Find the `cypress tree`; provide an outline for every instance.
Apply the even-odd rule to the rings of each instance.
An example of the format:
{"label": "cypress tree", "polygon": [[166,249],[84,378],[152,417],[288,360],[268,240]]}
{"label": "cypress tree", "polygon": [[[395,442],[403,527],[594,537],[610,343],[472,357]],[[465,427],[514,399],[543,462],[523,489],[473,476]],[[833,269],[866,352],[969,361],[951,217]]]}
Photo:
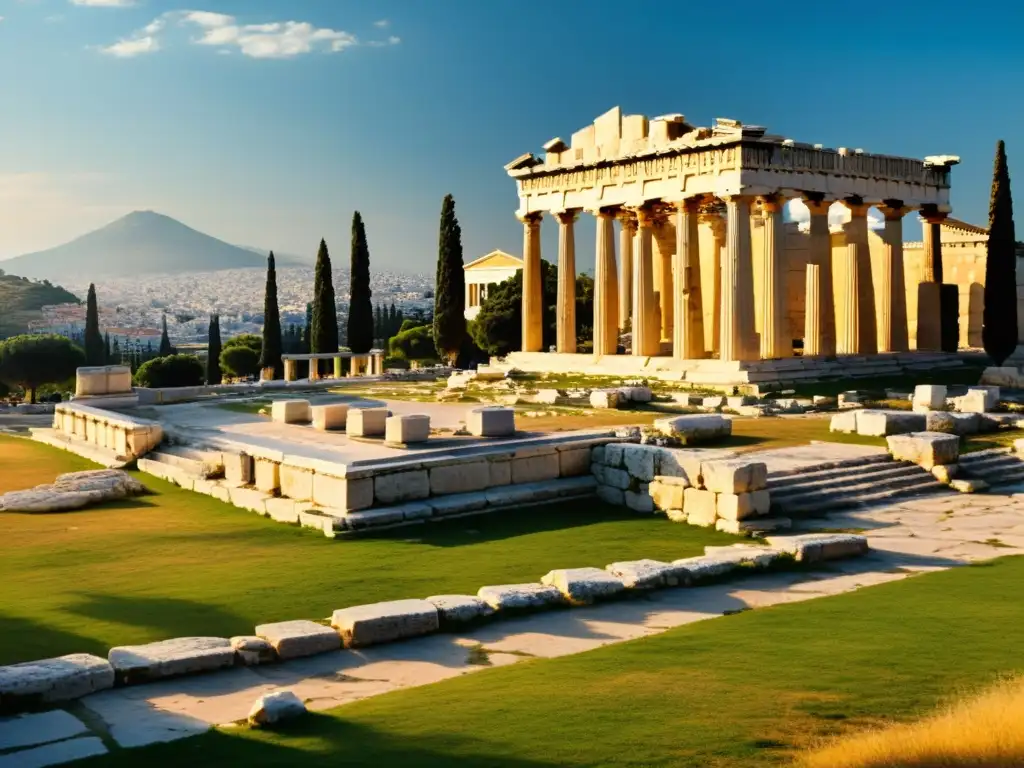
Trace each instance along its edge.
{"label": "cypress tree", "polygon": [[104,334],[104,364],[107,365],[111,364],[112,360],[112,355],[111,342],[109,332]]}
{"label": "cypress tree", "polygon": [[86,366],[101,366],[105,364],[105,354],[104,340],[99,329],[98,307],[94,284],[90,284],[87,296],[87,305],[84,340],[85,362]]}
{"label": "cypress tree", "polygon": [[223,379],[220,363],[220,358],[222,350],[222,343],[219,324],[219,315],[213,314],[210,318],[208,336],[208,346],[207,361],[206,384],[211,385],[221,384]]}
{"label": "cypress tree", "polygon": [[112,351],[112,355],[111,362],[119,363],[123,363],[122,354],[120,348],[119,341],[115,338],[113,342]]}
{"label": "cypress tree", "polygon": [[364,353],[373,349],[373,309],[371,301],[369,262],[370,261],[364,225],[360,214],[357,210],[353,215],[351,233],[350,305],[347,326],[348,347],[355,353]]}
{"label": "cypress tree", "polygon": [[997,144],[990,200],[989,223],[984,297],[982,337],[984,349],[999,367],[1015,351],[1018,340],[1016,282],[1016,247],[1010,181],[1004,143],[1001,139]]}
{"label": "cypress tree", "polygon": [[174,349],[170,342],[167,328],[166,315],[164,315],[162,319],[162,333],[159,348],[159,356],[162,357],[168,356],[174,354]]}
{"label": "cypress tree", "polygon": [[387,335],[388,338],[398,332],[398,326],[396,323],[397,319],[397,313],[395,304],[392,301],[388,312]]}
{"label": "cypress tree", "polygon": [[374,306],[374,342],[376,345],[383,335],[383,323],[381,306],[379,303]]}
{"label": "cypress tree", "polygon": [[310,336],[310,352],[315,353],[338,352],[338,327],[331,261],[325,241],[322,238],[316,262]]}
{"label": "cypress tree", "polygon": [[282,342],[282,336],[277,292],[275,258],[271,250],[268,261],[265,293],[264,318],[261,353],[259,365],[261,369],[273,368],[273,379],[283,379]]}
{"label": "cypress tree", "polygon": [[461,237],[461,229],[455,214],[455,204],[452,195],[448,194],[443,201],[440,222],[439,247],[436,277],[434,318],[433,323],[435,344],[441,358],[450,364],[454,364],[466,337],[465,304],[465,283]]}

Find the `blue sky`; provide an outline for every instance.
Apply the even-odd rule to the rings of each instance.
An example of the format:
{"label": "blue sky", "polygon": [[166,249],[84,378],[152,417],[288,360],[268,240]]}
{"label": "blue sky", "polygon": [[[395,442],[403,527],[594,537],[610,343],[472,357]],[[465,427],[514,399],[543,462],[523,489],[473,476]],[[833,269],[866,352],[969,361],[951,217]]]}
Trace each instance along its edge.
{"label": "blue sky", "polygon": [[[506,0],[188,0],[0,0],[0,258],[50,247],[137,209],[154,209],[231,242],[312,255],[322,235],[338,258],[347,259],[351,212],[359,208],[367,224],[372,263],[405,270],[433,270],[441,198],[454,193],[468,261],[495,247],[521,252],[514,186],[501,166],[557,135],[565,138],[617,103],[628,113],[681,113],[698,126],[729,116],[799,140],[898,155],[958,154],[963,163],[953,170],[953,215],[985,225],[994,144],[1006,139],[1012,174],[1024,185],[1024,51],[1019,44],[1024,4],[930,0],[843,8],[837,4],[702,3]],[[578,239],[580,268],[592,265],[592,219],[581,216]],[[545,257],[555,257],[556,225],[544,226]],[[920,233],[908,216],[908,239]]]}

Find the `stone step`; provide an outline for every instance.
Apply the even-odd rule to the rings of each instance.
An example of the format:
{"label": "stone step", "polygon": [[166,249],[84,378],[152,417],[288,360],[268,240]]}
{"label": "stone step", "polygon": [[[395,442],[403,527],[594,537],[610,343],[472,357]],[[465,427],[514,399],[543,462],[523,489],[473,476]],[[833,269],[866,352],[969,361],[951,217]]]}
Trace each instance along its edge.
{"label": "stone step", "polygon": [[884,465],[868,465],[860,468],[828,470],[809,474],[802,480],[794,478],[787,482],[776,484],[769,478],[768,487],[773,495],[784,495],[791,491],[807,490],[820,487],[838,487],[847,483],[858,485],[866,483],[876,484],[900,479],[909,475],[919,476],[922,471],[917,465],[901,462],[890,462]]}
{"label": "stone step", "polygon": [[806,499],[795,497],[776,506],[776,501],[773,497],[773,508],[790,515],[819,515],[838,510],[871,506],[886,502],[896,498],[902,498],[947,490],[945,486],[933,480],[923,480],[916,485],[873,493],[851,494],[836,493],[831,495],[822,494],[814,498]]}
{"label": "stone step", "polygon": [[223,463],[219,461],[211,461],[206,453],[176,446],[160,446],[158,450],[148,452],[145,457],[147,460],[172,466],[198,478],[206,479],[223,476]]}
{"label": "stone step", "polygon": [[792,481],[798,482],[807,477],[818,473],[833,472],[838,469],[858,468],[876,465],[887,465],[892,463],[892,457],[886,453],[872,456],[828,462],[796,469],[770,472],[768,481],[770,486],[774,484],[782,485]]}
{"label": "stone step", "polygon": [[122,469],[132,462],[128,457],[118,455],[115,451],[97,446],[91,443],[70,437],[50,428],[29,428],[32,439],[63,450],[69,451],[92,461],[106,468],[115,469]]}
{"label": "stone step", "polygon": [[798,488],[788,489],[786,493],[771,492],[772,503],[783,506],[793,500],[800,502],[813,499],[846,497],[857,498],[866,494],[886,492],[896,492],[906,488],[914,488],[925,482],[939,485],[938,481],[929,474],[918,468],[916,472],[882,482],[874,482],[868,481],[851,484],[838,483],[831,485],[817,485],[807,489]]}
{"label": "stone step", "polygon": [[137,466],[139,470],[184,488],[192,490],[196,480],[204,480],[205,478],[191,470],[178,465],[174,463],[170,463],[152,458],[153,452],[137,460]]}

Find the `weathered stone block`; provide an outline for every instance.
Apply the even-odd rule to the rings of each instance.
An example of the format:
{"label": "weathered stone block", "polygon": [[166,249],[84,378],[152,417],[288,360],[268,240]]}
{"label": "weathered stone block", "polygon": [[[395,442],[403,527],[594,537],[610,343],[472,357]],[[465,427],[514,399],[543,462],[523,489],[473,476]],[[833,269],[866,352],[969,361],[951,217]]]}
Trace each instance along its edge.
{"label": "weathered stone block", "polygon": [[630,475],[625,470],[615,469],[610,467],[606,467],[603,473],[604,479],[604,484],[620,490],[625,490],[629,488],[631,483]]}
{"label": "weathered stone block", "polygon": [[623,450],[623,459],[626,470],[631,477],[643,482],[650,482],[656,473],[656,461],[660,450],[652,446],[630,444],[625,446]]}
{"label": "weathered stone block", "polygon": [[465,514],[483,509],[488,505],[488,499],[486,493],[480,491],[443,496],[433,497],[426,502],[430,507],[434,516],[442,517],[461,514]]}
{"label": "weathered stone block", "polygon": [[606,485],[599,485],[596,491],[596,495],[601,501],[614,506],[625,506],[625,501],[624,494],[622,490]]}
{"label": "weathered stone block", "polygon": [[917,385],[914,390],[912,402],[913,406],[917,407],[921,407],[927,410],[939,410],[944,408],[947,395],[947,389],[945,385]]}
{"label": "weathered stone block", "polygon": [[540,584],[528,583],[526,584],[517,584],[486,586],[479,589],[477,596],[496,611],[521,610],[534,610],[564,604],[564,599],[560,591],[556,587]]}
{"label": "weathered stone block", "polygon": [[434,495],[465,493],[483,490],[490,486],[490,473],[493,463],[484,460],[474,462],[434,467],[429,470],[430,482],[430,492]]}
{"label": "weathered stone block", "polygon": [[257,490],[267,494],[272,494],[280,489],[280,464],[269,459],[255,458],[255,465],[254,484]]}
{"label": "weathered stone block", "polygon": [[272,519],[278,522],[290,524],[297,524],[299,521],[299,512],[298,503],[293,499],[284,497],[280,498],[274,497],[270,497],[265,500],[264,504],[266,514]]}
{"label": "weathered stone block", "polygon": [[558,452],[559,468],[559,473],[561,477],[568,477],[584,475],[590,473],[590,466],[591,448],[574,448],[576,449],[563,450]]}
{"label": "weathered stone block", "polygon": [[134,684],[164,678],[220,669],[234,665],[235,651],[229,639],[210,637],[186,637],[134,646],[113,647],[109,652],[108,660],[115,671],[116,679],[123,684]]}
{"label": "weathered stone block", "polygon": [[743,520],[757,515],[753,502],[752,493],[746,492],[744,493],[719,493],[716,502],[717,517],[729,520]]}
{"label": "weathered stone block", "polygon": [[857,434],[864,436],[885,436],[920,431],[925,429],[927,419],[926,414],[892,410],[861,410],[857,418]]}
{"label": "weathered stone block", "polygon": [[314,475],[313,470],[282,463],[279,467],[280,494],[296,501],[309,501],[313,499],[313,493]]}
{"label": "weathered stone block", "polygon": [[649,513],[654,511],[654,502],[649,493],[641,487],[641,491],[636,492],[628,490],[624,492],[624,502],[626,507],[636,512],[645,513]]}
{"label": "weathered stone block", "polygon": [[932,432],[939,432],[960,435],[969,435],[978,433],[980,426],[980,415],[976,413],[964,413],[937,411],[932,411],[927,414],[926,420],[925,431]]}
{"label": "weathered stone block", "polygon": [[308,400],[292,399],[287,400],[276,400],[271,403],[271,417],[274,422],[290,424],[293,423],[305,423],[309,422],[311,417],[310,410],[310,404]]}
{"label": "weathered stone block", "polygon": [[670,483],[656,479],[649,484],[649,494],[653,502],[654,507],[661,510],[676,509],[684,509],[684,491],[687,485]]}
{"label": "weathered stone block", "polygon": [[254,482],[254,473],[253,458],[247,454],[243,453],[228,453],[224,452],[223,456],[225,476],[225,480],[230,483],[235,484],[247,485]]}
{"label": "weathered stone block", "polygon": [[679,586],[687,584],[688,576],[686,570],[664,562],[648,559],[634,561],[616,562],[606,566],[606,570],[621,580],[625,587],[629,589],[648,589]]}
{"label": "weathered stone block", "polygon": [[511,408],[499,406],[491,406],[472,409],[467,416],[467,428],[472,435],[482,437],[511,436],[515,434],[515,411]]}
{"label": "weathered stone block", "polygon": [[560,471],[559,458],[557,452],[543,455],[531,456],[520,458],[513,458],[511,464],[511,476],[513,484],[529,483],[558,478]]}
{"label": "weathered stone block", "polygon": [[701,451],[692,449],[674,449],[662,448],[659,453],[660,458],[658,472],[659,476],[679,478],[686,480],[688,485],[698,486],[700,477]]}
{"label": "weathered stone block", "polygon": [[716,493],[709,490],[702,490],[690,487],[684,490],[684,503],[683,508],[686,513],[687,520],[690,524],[705,527],[713,526],[717,517],[717,506]]}
{"label": "weathered stone block", "polygon": [[726,400],[726,406],[731,409],[735,410],[745,406],[751,406],[757,404],[757,400],[755,397],[744,395],[739,396],[729,396]]}
{"label": "weathered stone block", "polygon": [[428,498],[430,494],[430,485],[428,471],[423,469],[376,475],[373,479],[375,501],[382,504],[391,504],[403,501]]}
{"label": "weathered stone block", "polygon": [[959,464],[951,464],[949,465],[937,465],[932,467],[931,471],[934,477],[940,482],[945,484],[949,484],[959,472]]}
{"label": "weathered stone block", "polygon": [[251,511],[263,515],[267,514],[266,503],[268,496],[260,491],[247,488],[233,487],[227,489],[229,501],[233,506]]}
{"label": "weathered stone block", "polygon": [[989,486],[987,482],[979,478],[972,479],[955,479],[950,481],[949,485],[952,489],[962,493],[973,493],[987,490]]}
{"label": "weathered stone block", "polygon": [[294,620],[258,625],[255,629],[255,634],[269,642],[281,660],[307,656],[340,649],[342,645],[341,637],[336,630],[308,620]]}
{"label": "weathered stone block", "polygon": [[363,478],[353,479],[337,477],[326,474],[316,473],[313,477],[313,501],[317,506],[349,511],[364,509],[372,506],[374,499],[374,478]]}
{"label": "weathered stone block", "polygon": [[113,687],[115,680],[114,669],[107,660],[90,654],[73,654],[64,656],[0,667],[0,707],[7,711],[32,708],[45,704],[67,701]]}
{"label": "weathered stone block", "polygon": [[[344,513],[343,520],[344,528],[350,530],[360,530],[398,524],[406,520],[405,513],[406,504],[393,507],[385,507],[348,512]],[[330,535],[325,521],[321,521],[319,526],[315,524],[315,519],[309,517],[309,522],[314,523],[310,527],[322,527],[326,535]]]}
{"label": "weathered stone block", "polygon": [[358,606],[335,610],[332,617],[332,625],[338,630],[346,647],[358,647],[382,643],[435,632],[439,627],[438,611],[433,604],[425,600],[406,599]]}
{"label": "weathered stone block", "polygon": [[331,404],[314,405],[310,407],[312,425],[315,429],[323,431],[335,429],[345,429],[349,407],[348,403],[329,403]]}
{"label": "weathered stone block", "polygon": [[741,493],[765,488],[767,481],[767,468],[764,463],[740,459],[726,459],[701,462],[701,475],[704,487],[708,490],[718,493]]}
{"label": "weathered stone block", "polygon": [[765,541],[773,548],[792,555],[796,561],[810,563],[837,559],[865,554],[869,549],[867,537],[855,534],[803,534],[805,535],[769,537]]}
{"label": "weathered stone block", "polygon": [[478,597],[465,595],[440,595],[427,597],[426,601],[432,604],[436,609],[441,627],[457,626],[485,618],[491,616],[495,610],[483,600]]}
{"label": "weathered stone block", "polygon": [[494,487],[503,486],[511,484],[511,460],[507,458],[489,459],[489,471],[490,479],[488,487]]}
{"label": "weathered stone block", "polygon": [[717,414],[693,414],[655,420],[653,425],[656,430],[665,435],[683,439],[688,443],[695,443],[727,437],[732,434],[732,423],[730,419]]}
{"label": "weathered stone block", "polygon": [[347,415],[346,428],[346,434],[355,437],[368,437],[385,435],[388,410],[384,407],[371,407],[367,408],[350,408]]}
{"label": "weathered stone block", "polygon": [[621,443],[610,443],[605,446],[604,462],[606,466],[614,468],[624,468],[624,450],[627,444]]}
{"label": "weathered stone block", "polygon": [[835,432],[851,434],[857,432],[858,417],[862,409],[854,409],[835,414],[831,417],[830,424],[830,432]]}
{"label": "weathered stone block", "polygon": [[650,388],[645,386],[631,386],[619,388],[618,391],[623,399],[629,402],[646,403],[651,401],[652,397],[652,392]]}
{"label": "weathered stone block", "polygon": [[237,661],[244,666],[253,666],[270,663],[277,661],[277,655],[272,645],[265,639],[254,636],[239,636],[231,638],[230,642],[236,656]]}
{"label": "weathered stone block", "polygon": [[769,532],[789,529],[792,524],[790,518],[777,518],[756,517],[744,520],[734,520],[719,518],[716,522],[716,529],[722,532],[738,535]]}
{"label": "weathered stone block", "polygon": [[255,727],[266,727],[275,725],[283,721],[291,720],[306,714],[307,709],[304,703],[293,692],[285,690],[264,694],[253,704],[248,715],[248,723]]}
{"label": "weathered stone block", "polygon": [[416,414],[414,415],[398,415],[387,417],[385,428],[385,441],[391,443],[398,443],[403,444],[425,442],[430,438],[430,419],[428,415]]}
{"label": "weathered stone block", "polygon": [[626,588],[623,580],[604,569],[592,568],[559,569],[551,571],[541,579],[541,583],[556,587],[569,603],[576,605],[585,605],[621,594]]}
{"label": "weathered stone block", "polygon": [[888,448],[894,459],[913,462],[930,471],[936,464],[950,464],[957,463],[959,451],[959,439],[956,435],[928,432],[919,432],[900,435],[892,435],[887,438]]}
{"label": "weathered stone block", "polygon": [[592,408],[599,409],[614,409],[619,408],[624,401],[624,399],[618,390],[596,390],[591,392],[589,400]]}

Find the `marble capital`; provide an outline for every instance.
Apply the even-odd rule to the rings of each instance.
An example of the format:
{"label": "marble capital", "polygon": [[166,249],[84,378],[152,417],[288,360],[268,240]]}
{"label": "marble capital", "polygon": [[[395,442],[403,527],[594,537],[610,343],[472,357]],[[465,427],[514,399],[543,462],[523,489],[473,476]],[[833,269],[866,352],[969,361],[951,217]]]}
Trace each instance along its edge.
{"label": "marble capital", "polygon": [[533,213],[521,214],[517,214],[516,217],[518,221],[527,226],[532,227],[540,226],[543,216],[542,212],[531,212]]}
{"label": "marble capital", "polygon": [[811,216],[827,216],[834,201],[825,199],[820,196],[805,196],[801,200],[808,209]]}
{"label": "marble capital", "polygon": [[871,206],[859,198],[847,198],[839,202],[849,210],[852,218],[866,218],[869,210]]}
{"label": "marble capital", "polygon": [[579,212],[576,208],[563,211],[553,212],[553,216],[562,224],[572,224],[577,220]]}
{"label": "marble capital", "polygon": [[786,198],[780,194],[772,194],[770,195],[763,195],[758,197],[763,214],[777,213],[781,212],[786,202]]}
{"label": "marble capital", "polygon": [[886,221],[895,221],[900,220],[913,209],[903,205],[902,201],[896,200],[887,200],[877,206],[878,210],[882,213]]}

